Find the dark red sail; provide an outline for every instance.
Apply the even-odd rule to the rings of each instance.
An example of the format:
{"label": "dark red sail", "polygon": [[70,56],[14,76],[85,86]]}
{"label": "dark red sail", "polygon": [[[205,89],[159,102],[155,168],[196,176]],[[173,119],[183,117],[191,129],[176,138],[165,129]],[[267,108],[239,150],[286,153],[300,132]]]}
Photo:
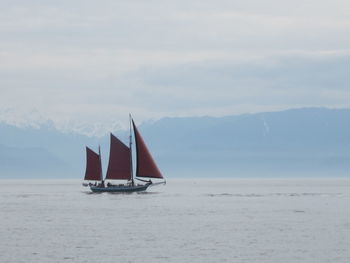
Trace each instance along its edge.
{"label": "dark red sail", "polygon": [[110,154],[109,158],[109,162],[107,172],[106,179],[111,179],[130,180],[131,178],[131,172],[130,153],[130,149],[122,142],[112,134],[111,135]]}
{"label": "dark red sail", "polygon": [[101,181],[102,179],[102,171],[101,162],[99,154],[96,153],[89,148],[87,146],[86,149],[87,159],[85,176],[84,180],[90,180]]}
{"label": "dark red sail", "polygon": [[144,141],[134,123],[132,121],[134,130],[136,145],[136,153],[137,157],[136,176],[138,177],[162,178],[164,178],[163,177],[148,149]]}

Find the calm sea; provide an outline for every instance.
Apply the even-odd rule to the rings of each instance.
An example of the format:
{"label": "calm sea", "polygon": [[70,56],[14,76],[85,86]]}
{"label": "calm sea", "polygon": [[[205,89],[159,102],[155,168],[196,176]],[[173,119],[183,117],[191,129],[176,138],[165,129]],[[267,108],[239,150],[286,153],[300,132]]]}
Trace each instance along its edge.
{"label": "calm sea", "polygon": [[187,180],[168,180],[167,186],[156,186],[144,193],[122,194],[93,194],[81,186],[79,181],[56,181],[50,180],[32,181],[0,181],[0,262],[164,262],[284,262],[319,262],[350,262],[350,180],[344,179],[214,179],[189,179]]}

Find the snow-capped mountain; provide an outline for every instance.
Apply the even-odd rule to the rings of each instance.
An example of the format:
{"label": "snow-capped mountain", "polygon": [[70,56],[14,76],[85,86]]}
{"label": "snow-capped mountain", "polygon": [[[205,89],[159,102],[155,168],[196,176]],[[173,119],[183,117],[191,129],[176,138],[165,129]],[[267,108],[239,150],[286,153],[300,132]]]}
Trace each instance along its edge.
{"label": "snow-capped mountain", "polygon": [[[187,177],[202,176],[210,176],[214,177],[229,176],[243,177],[248,176],[345,176],[350,175],[350,109],[303,108],[277,112],[249,114],[221,117],[164,118],[157,121],[149,122],[140,125],[144,138],[162,170],[168,177],[175,176]],[[85,145],[95,149],[101,144],[104,170],[106,170],[109,149],[108,134],[100,137],[85,135],[75,129],[63,131],[51,125],[44,124],[34,127],[12,125],[1,123],[0,128],[0,178],[23,177],[67,177],[82,178],[85,167]],[[115,127],[110,129],[126,143],[128,138],[128,133]]]}

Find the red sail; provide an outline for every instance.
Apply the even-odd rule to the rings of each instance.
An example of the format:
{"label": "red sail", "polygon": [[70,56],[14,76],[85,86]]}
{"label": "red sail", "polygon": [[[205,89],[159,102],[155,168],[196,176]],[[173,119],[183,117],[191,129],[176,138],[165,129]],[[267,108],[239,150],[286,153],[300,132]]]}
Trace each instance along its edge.
{"label": "red sail", "polygon": [[101,181],[102,179],[102,170],[100,158],[99,154],[96,153],[90,149],[91,148],[86,147],[87,160],[85,176],[84,180],[92,180]]}
{"label": "red sail", "polygon": [[133,126],[135,135],[137,159],[136,176],[139,177],[161,178],[163,178],[163,177],[155,162],[150,153],[145,143],[133,121]]}
{"label": "red sail", "polygon": [[118,139],[112,134],[111,135],[110,154],[109,158],[109,162],[107,172],[106,179],[111,179],[130,180],[131,178],[131,172],[130,153],[130,149],[122,142]]}

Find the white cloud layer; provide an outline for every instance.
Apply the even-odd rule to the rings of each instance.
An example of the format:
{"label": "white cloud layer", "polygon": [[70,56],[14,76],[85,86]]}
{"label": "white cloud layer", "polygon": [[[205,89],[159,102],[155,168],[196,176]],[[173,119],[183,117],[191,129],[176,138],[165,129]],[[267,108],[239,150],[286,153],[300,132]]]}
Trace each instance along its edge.
{"label": "white cloud layer", "polygon": [[146,1],[90,1],[86,0],[64,1],[34,1],[2,0],[0,6],[0,120],[20,125],[36,124],[50,120],[59,128],[67,130],[85,130],[102,132],[107,129],[115,129],[126,125],[128,112],[132,112],[138,121],[166,116],[223,115],[307,106],[350,107],[349,71],[350,67],[350,2],[323,0],[283,1],[279,0],[213,1],[166,1],[162,0]]}

